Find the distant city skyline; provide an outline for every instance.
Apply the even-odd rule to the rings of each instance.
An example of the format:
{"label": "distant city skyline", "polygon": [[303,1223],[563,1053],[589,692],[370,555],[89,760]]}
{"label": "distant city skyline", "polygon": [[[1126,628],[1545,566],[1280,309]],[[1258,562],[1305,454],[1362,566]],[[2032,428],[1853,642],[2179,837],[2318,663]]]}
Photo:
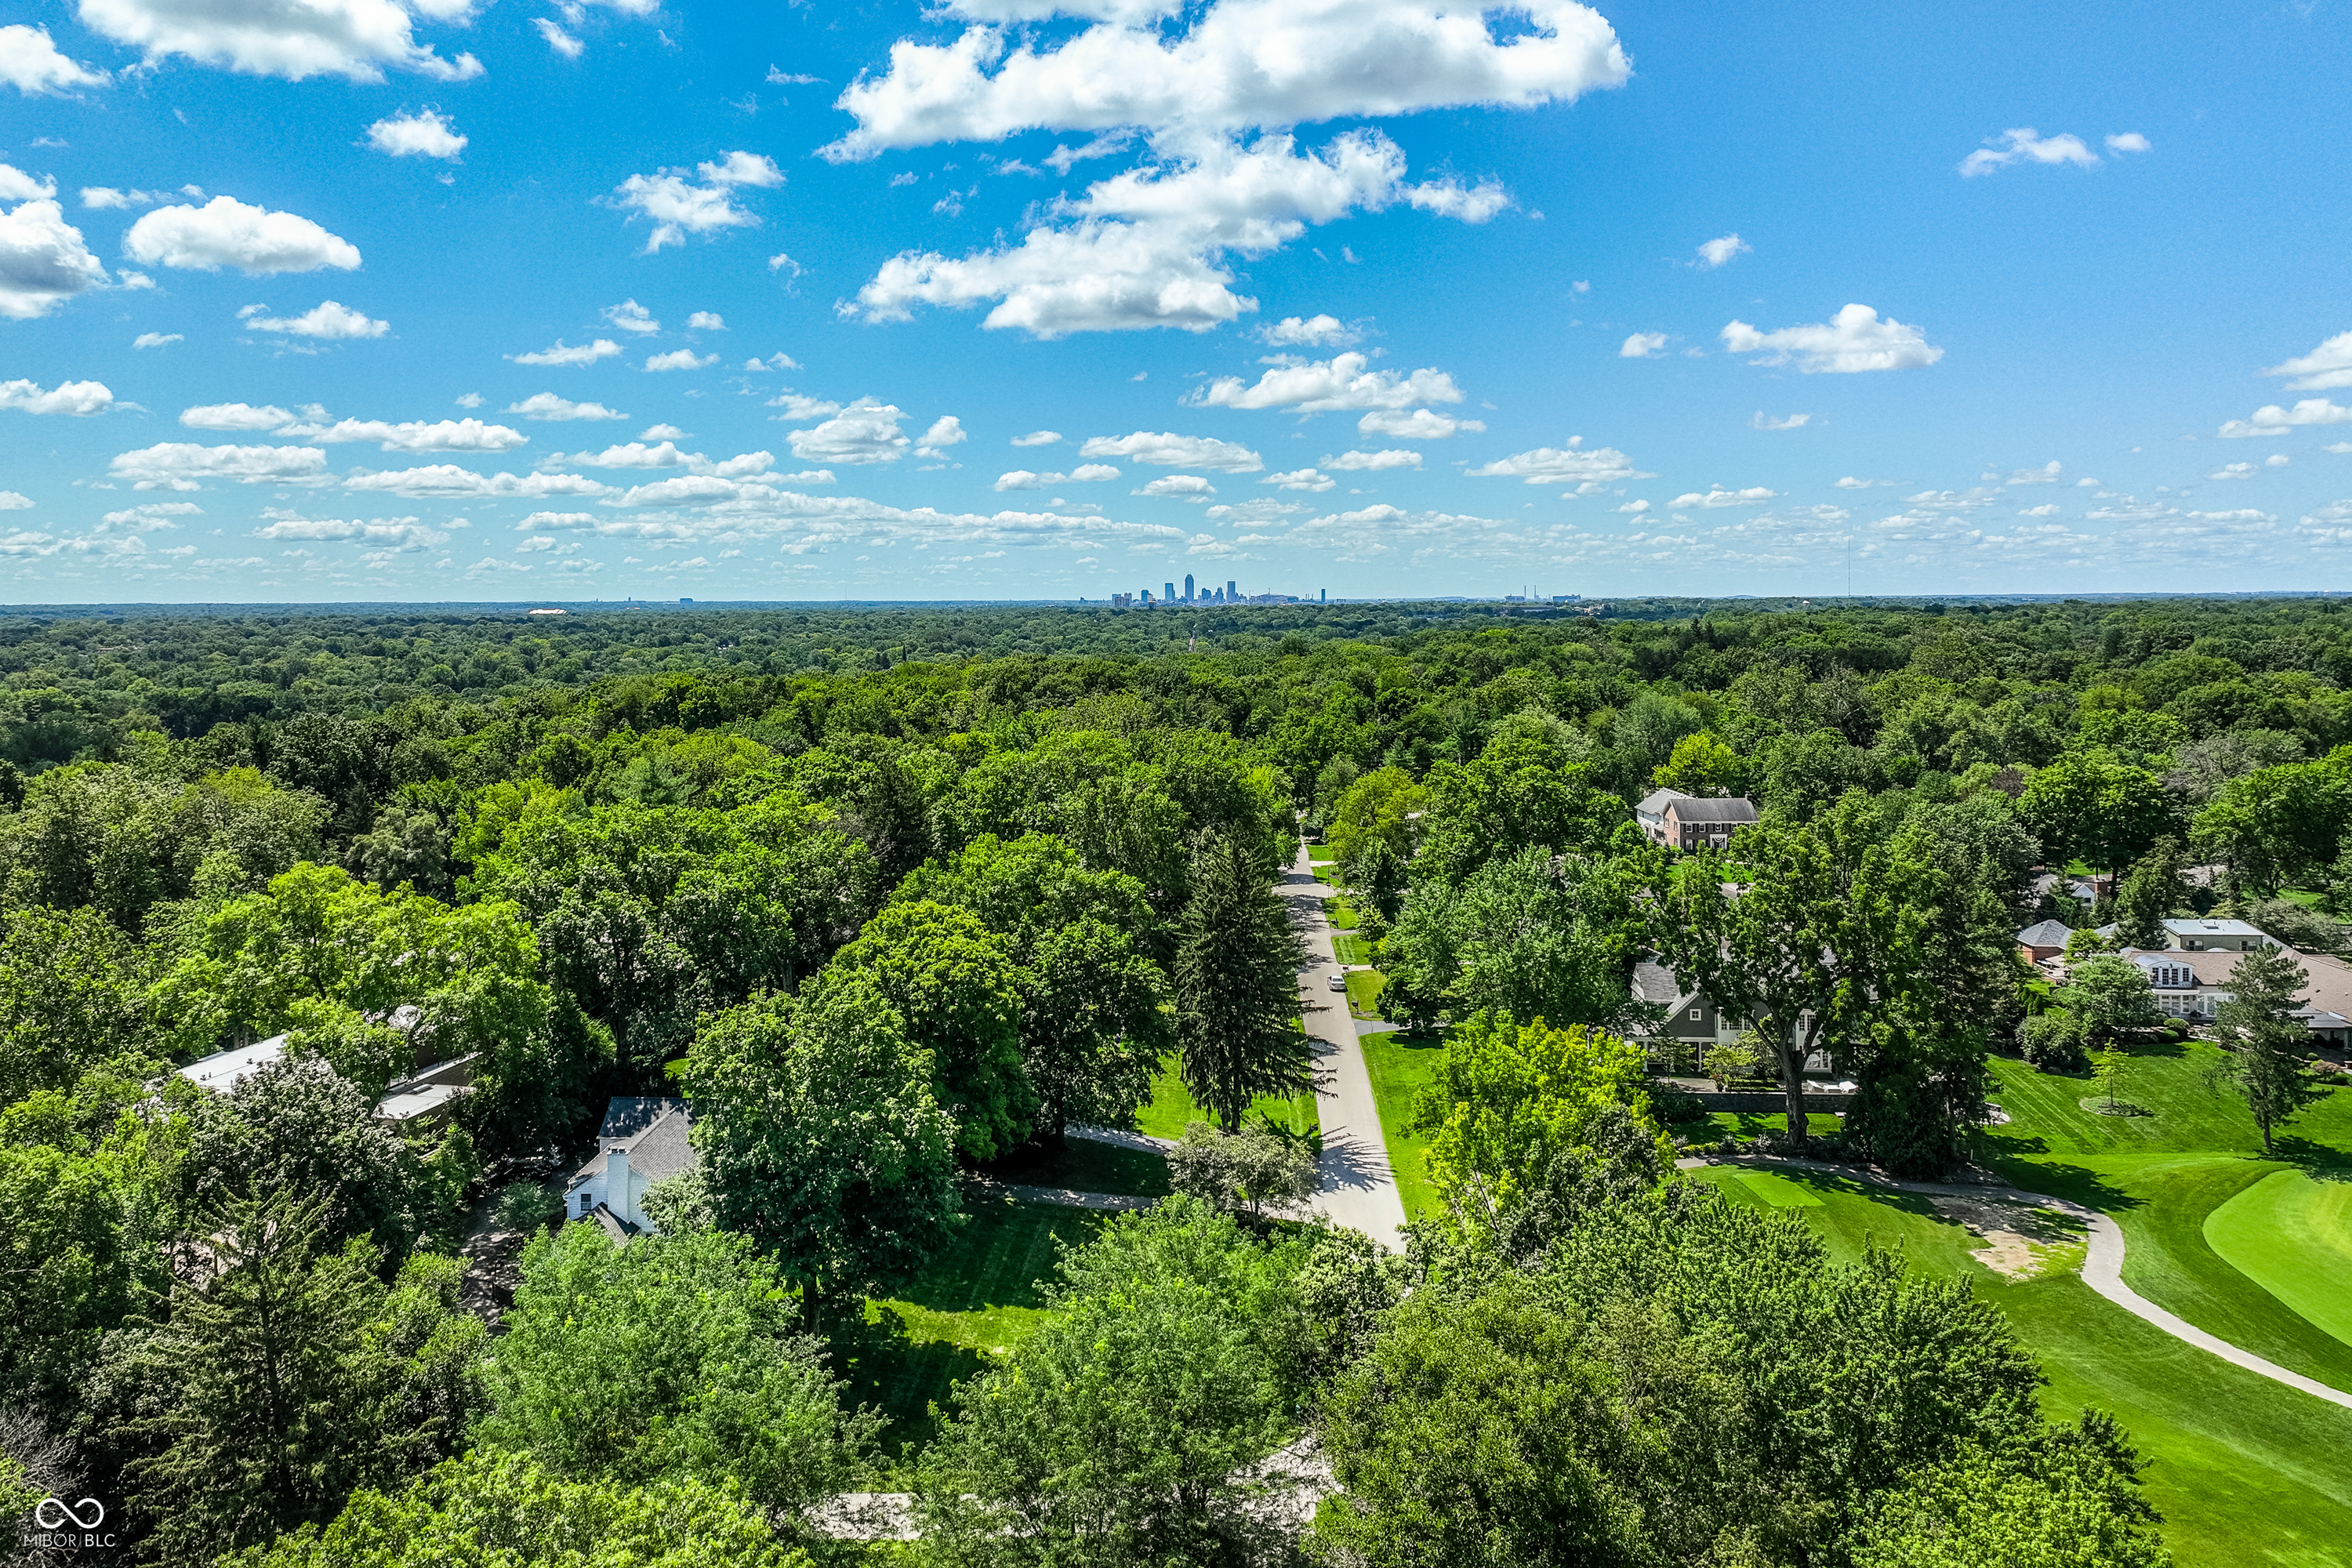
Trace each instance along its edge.
{"label": "distant city skyline", "polygon": [[2352,220],[2352,14],[2338,5],[1984,6],[1959,16],[1818,3],[1761,10],[1558,3],[1468,15],[1415,0],[959,0],[856,9],[392,4],[347,26],[341,10],[110,3],[36,7],[0,26],[0,542],[6,602],[1111,597],[1175,582],[1324,585],[1346,598],[1466,595],[1914,595],[2352,586],[2352,312],[2340,262]]}

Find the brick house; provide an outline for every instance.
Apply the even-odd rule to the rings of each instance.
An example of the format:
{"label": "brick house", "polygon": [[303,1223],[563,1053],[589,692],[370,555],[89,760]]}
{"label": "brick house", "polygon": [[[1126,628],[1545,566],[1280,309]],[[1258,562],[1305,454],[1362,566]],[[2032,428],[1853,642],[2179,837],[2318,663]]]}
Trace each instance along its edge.
{"label": "brick house", "polygon": [[1752,803],[1745,797],[1697,797],[1662,788],[1643,799],[1636,807],[1636,817],[1644,834],[1654,844],[1685,851],[1702,847],[1723,848],[1738,828],[1756,823],[1759,816]]}

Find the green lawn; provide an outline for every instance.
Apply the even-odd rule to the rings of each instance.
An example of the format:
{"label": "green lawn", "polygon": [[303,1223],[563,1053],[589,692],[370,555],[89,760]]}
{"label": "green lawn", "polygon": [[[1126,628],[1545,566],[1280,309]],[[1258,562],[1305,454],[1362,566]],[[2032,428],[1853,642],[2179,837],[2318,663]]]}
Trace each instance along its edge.
{"label": "green lawn", "polygon": [[1399,1187],[1401,1200],[1408,1218],[1417,1218],[1435,1204],[1425,1173],[1426,1141],[1402,1131],[1421,1088],[1430,1079],[1443,1053],[1443,1037],[1380,1032],[1362,1037],[1361,1047],[1379,1111],[1383,1142]]}
{"label": "green lawn", "polygon": [[[2263,1158],[2259,1135],[2241,1100],[2208,1086],[2217,1047],[2191,1041],[2136,1049],[2118,1094],[2150,1114],[2106,1118],[2081,1109],[2088,1080],[2042,1074],[2017,1061],[1994,1059],[1995,1098],[2011,1119],[1985,1134],[1985,1159],[2015,1184],[2071,1198],[2113,1215],[2126,1234],[2125,1281],[2142,1295],[2221,1338],[2333,1386],[2352,1390],[2352,1279],[2347,1188],[2331,1178],[2352,1168],[2352,1091],[2339,1089],[2280,1133],[2276,1158]],[[1991,1289],[2052,1375],[2054,1407],[2095,1404],[2114,1411],[2156,1464],[2149,1485],[2183,1566],[2243,1563],[2352,1563],[2352,1415],[2163,1336],[2069,1279]]]}
{"label": "green lawn", "polygon": [[2079,1255],[2054,1235],[2041,1277],[2011,1283],[1981,1265],[1969,1233],[1919,1197],[1874,1191],[1847,1177],[1800,1171],[1762,1172],[1719,1165],[1697,1173],[1737,1202],[1798,1212],[1822,1236],[1833,1257],[1852,1261],[1872,1245],[1899,1249],[1909,1267],[1934,1277],[1962,1279],[2008,1316],[2051,1378],[2043,1404],[2057,1417],[2093,1405],[2116,1415],[2151,1465],[2146,1481],[2181,1568],[2237,1568],[2243,1563],[2352,1568],[2352,1414],[2228,1364],[2162,1333],[2090,1292],[2071,1266]]}
{"label": "green lawn", "polygon": [[1310,864],[1318,866],[1332,862],[1335,858],[1332,848],[1327,844],[1318,843],[1307,846]]}
{"label": "green lawn", "polygon": [[1352,932],[1334,931],[1333,945],[1337,961],[1344,964],[1368,964],[1373,962],[1370,940]]}
{"label": "green lawn", "polygon": [[1360,919],[1354,908],[1342,898],[1332,898],[1325,901],[1325,909],[1328,923],[1336,931],[1352,931],[1360,925]]}
{"label": "green lawn", "polygon": [[936,1431],[928,1407],[945,1404],[950,1385],[1001,1356],[1034,1325],[1044,1305],[1043,1283],[1051,1278],[1058,1250],[1089,1241],[1108,1216],[1089,1210],[1021,1204],[1006,1199],[978,1207],[949,1247],[896,1297],[866,1303],[865,1333],[836,1335],[836,1350],[846,1359],[845,1400],[874,1405],[891,1419],[884,1442],[894,1453],[919,1447]]}
{"label": "green lawn", "polygon": [[[1151,1099],[1137,1111],[1137,1128],[1149,1135],[1180,1139],[1189,1121],[1214,1120],[1200,1110],[1183,1084],[1173,1056],[1166,1059],[1153,1081]],[[1263,1115],[1298,1136],[1320,1136],[1319,1116],[1315,1095],[1311,1091],[1291,1097],[1262,1096],[1253,1102],[1252,1113]]]}
{"label": "green lawn", "polygon": [[2302,1171],[2277,1171],[2245,1187],[2207,1216],[2202,1226],[2206,1241],[2223,1260],[2316,1327],[2352,1346],[2352,1184],[2330,1173],[2331,1179],[2317,1179]]}
{"label": "green lawn", "polygon": [[1385,975],[1371,970],[1352,970],[1346,973],[1347,994],[1352,1016],[1368,1019],[1378,1019],[1381,1016],[1378,1009],[1380,994],[1386,985]]}

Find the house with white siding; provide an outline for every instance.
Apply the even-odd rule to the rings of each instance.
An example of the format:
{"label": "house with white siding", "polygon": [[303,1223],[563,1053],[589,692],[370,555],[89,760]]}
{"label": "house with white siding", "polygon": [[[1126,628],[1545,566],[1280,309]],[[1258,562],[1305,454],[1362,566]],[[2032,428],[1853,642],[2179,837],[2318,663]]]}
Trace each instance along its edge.
{"label": "house with white siding", "polygon": [[567,1218],[595,1222],[620,1242],[658,1228],[643,1212],[644,1193],[656,1182],[694,1168],[698,1163],[688,1139],[691,1119],[683,1099],[616,1097],[610,1100],[596,1150],[568,1183],[564,1203]]}

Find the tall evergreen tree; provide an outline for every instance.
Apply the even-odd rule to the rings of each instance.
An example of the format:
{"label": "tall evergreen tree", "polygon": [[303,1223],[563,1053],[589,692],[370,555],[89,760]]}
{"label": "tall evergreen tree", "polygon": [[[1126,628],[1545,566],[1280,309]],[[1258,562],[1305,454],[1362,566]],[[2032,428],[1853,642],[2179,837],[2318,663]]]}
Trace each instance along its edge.
{"label": "tall evergreen tree", "polygon": [[225,1198],[201,1226],[208,1284],[181,1286],[172,1295],[170,1325],[157,1345],[157,1382],[168,1391],[141,1435],[162,1447],[129,1469],[132,1515],[153,1531],[149,1550],[165,1563],[209,1562],[222,1552],[266,1542],[283,1530],[331,1517],[352,1488],[369,1478],[368,1380],[362,1336],[383,1293],[374,1277],[375,1251],[362,1239],[321,1257],[326,1206],[321,1199],[277,1194]]}
{"label": "tall evergreen tree", "polygon": [[1253,1100],[1261,1094],[1298,1092],[1313,1083],[1309,1045],[1299,1025],[1298,973],[1305,961],[1303,946],[1260,858],[1239,838],[1213,833],[1195,857],[1192,896],[1182,916],[1176,967],[1177,1035],[1182,1079],[1192,1098],[1233,1132]]}
{"label": "tall evergreen tree", "polygon": [[2312,1079],[2303,1062],[2303,1050],[2310,1037],[2305,1026],[2292,1016],[2307,984],[2309,974],[2279,947],[2267,944],[2242,956],[2231,972],[2231,996],[2218,1009],[2214,1029],[2221,1043],[2233,1050],[2216,1069],[2216,1077],[2231,1082],[2245,1100],[2263,1140],[2266,1153],[2273,1151],[2274,1129],[2326,1096],[2327,1089]]}

